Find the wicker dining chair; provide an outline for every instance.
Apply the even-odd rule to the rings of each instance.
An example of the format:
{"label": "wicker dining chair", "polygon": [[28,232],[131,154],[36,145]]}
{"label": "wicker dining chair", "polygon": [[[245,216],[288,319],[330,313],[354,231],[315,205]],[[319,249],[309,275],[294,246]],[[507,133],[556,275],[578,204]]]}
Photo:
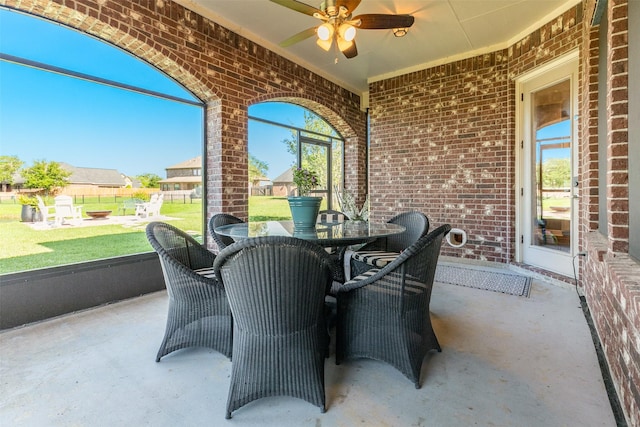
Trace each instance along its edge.
{"label": "wicker dining chair", "polygon": [[331,279],[331,267],[328,255],[321,247],[300,239],[281,236],[249,238],[235,243],[219,253],[214,264],[215,275],[224,284],[234,318],[233,360],[227,406],[226,418],[230,418],[233,411],[252,401],[268,396],[289,396],[303,399],[325,410],[324,365],[328,339],[324,316],[324,300],[326,289]]}
{"label": "wicker dining chair", "polygon": [[[344,275],[343,271],[344,257],[347,247],[342,247],[336,246],[334,247],[326,247],[325,249],[330,255],[335,264],[334,269],[335,277],[333,278],[343,284],[344,281]],[[345,213],[335,210],[327,209],[319,211],[317,222],[321,224],[328,224],[343,223],[349,220],[349,218]]]}
{"label": "wicker dining chair", "polygon": [[243,223],[244,221],[237,217],[230,214],[220,213],[213,215],[210,219],[208,225],[209,233],[213,238],[218,247],[219,252],[220,251],[235,242],[231,237],[221,235],[215,232],[215,228],[219,226],[231,224]]}
{"label": "wicker dining chair", "polygon": [[435,271],[443,238],[452,227],[446,223],[422,238],[406,249],[393,261],[381,269],[372,269],[340,286],[337,290],[336,364],[346,359],[362,357],[383,361],[395,367],[415,384],[415,388],[420,388],[420,377],[423,360],[428,350],[442,351],[432,327],[429,309]]}
{"label": "wicker dining chair", "polygon": [[150,222],[146,228],[146,236],[159,257],[169,298],[167,322],[164,337],[156,357],[156,363],[164,356],[176,350],[189,347],[209,347],[230,358],[232,350],[232,318],[224,287],[216,280],[213,270],[214,255],[188,234],[167,223],[159,222]]}
{"label": "wicker dining chair", "polygon": [[381,268],[391,262],[405,249],[427,234],[429,229],[429,220],[423,213],[416,211],[411,211],[399,214],[390,219],[388,223],[403,225],[406,229],[404,232],[386,237],[367,244],[351,254],[351,261],[350,265],[351,273],[351,278],[373,268]]}
{"label": "wicker dining chair", "polygon": [[320,210],[318,214],[317,222],[322,223],[336,223],[343,222],[350,219],[345,213],[335,210],[327,209],[325,210]]}

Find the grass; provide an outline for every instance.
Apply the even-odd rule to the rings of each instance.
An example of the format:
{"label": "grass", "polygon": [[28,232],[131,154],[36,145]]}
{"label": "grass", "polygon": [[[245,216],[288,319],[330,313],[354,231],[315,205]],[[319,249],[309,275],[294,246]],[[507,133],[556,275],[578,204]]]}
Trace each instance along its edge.
{"label": "grass", "polygon": [[[43,268],[151,251],[152,249],[146,238],[145,231],[145,223],[133,226],[109,225],[90,227],[71,227],[53,228],[49,230],[34,230],[28,224],[20,222],[21,204],[3,203],[0,207],[0,234],[3,242],[0,246],[0,274]],[[201,240],[202,234],[202,205],[200,201],[192,203],[163,203],[161,214],[177,219],[171,223],[189,232]],[[99,201],[95,200],[84,200],[83,212],[94,210],[111,210],[117,214],[121,203]]]}
{"label": "grass", "polygon": [[[249,198],[249,217],[250,221],[284,220],[291,220],[291,214],[287,199],[287,197],[265,196],[255,196]],[[326,209],[326,199],[323,199],[320,209]]]}
{"label": "grass", "polygon": [[[144,223],[135,226],[109,225],[90,227],[65,227],[46,230],[34,230],[28,224],[20,222],[21,205],[16,203],[0,203],[0,274],[36,269],[133,254],[148,252],[152,250],[146,238]],[[177,219],[168,221],[202,241],[202,200],[186,200],[185,204],[181,199],[178,203],[163,203],[160,214]],[[250,221],[269,220],[284,220],[292,218],[286,197],[273,197],[258,196],[249,198]],[[114,214],[119,214],[122,199],[93,197],[80,199],[73,202],[83,207],[83,212],[95,210],[111,210]]]}

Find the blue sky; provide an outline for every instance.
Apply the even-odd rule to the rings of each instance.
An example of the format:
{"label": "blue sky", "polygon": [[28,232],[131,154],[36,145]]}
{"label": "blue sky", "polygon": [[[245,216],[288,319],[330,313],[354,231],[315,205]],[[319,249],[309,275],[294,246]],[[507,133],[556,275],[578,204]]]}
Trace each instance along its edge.
{"label": "blue sky", "polygon": [[[201,108],[93,83],[0,60],[0,155],[16,155],[29,166],[36,160],[65,162],[80,167],[111,168],[131,176],[149,172],[165,177],[165,168],[201,154],[203,143],[203,112]],[[0,8],[0,52],[191,100],[196,100],[191,94],[162,73],[119,49],[88,36],[47,21]],[[274,178],[288,168],[293,160],[280,142],[290,136],[289,130],[250,122],[249,130],[250,152],[269,165],[269,177]],[[250,113],[297,126],[303,126],[303,109],[289,105],[271,103],[252,107]]]}

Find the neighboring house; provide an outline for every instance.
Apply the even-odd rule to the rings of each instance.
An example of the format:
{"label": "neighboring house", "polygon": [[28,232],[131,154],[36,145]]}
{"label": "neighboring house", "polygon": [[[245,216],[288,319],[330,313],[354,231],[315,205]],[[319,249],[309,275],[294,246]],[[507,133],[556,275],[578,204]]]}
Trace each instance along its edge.
{"label": "neighboring house", "polygon": [[293,182],[293,172],[291,167],[284,172],[273,180],[273,196],[294,196],[296,187]]}
{"label": "neighboring house", "polygon": [[15,191],[21,190],[24,186],[24,180],[19,173],[14,173],[12,177],[12,183],[5,181],[0,182],[0,192],[7,192],[9,193]]}
{"label": "neighboring house", "polygon": [[83,188],[125,188],[126,182],[121,173],[115,169],[76,167],[60,161],[60,166],[71,173],[67,189],[71,190],[75,190]]}
{"label": "neighboring house", "polygon": [[[115,169],[77,167],[60,161],[61,168],[72,173],[69,177],[69,184],[65,187],[65,191],[70,191],[77,194],[79,190],[102,188],[124,188],[128,185],[125,176]],[[2,183],[2,190],[7,192],[24,190],[25,179],[17,172],[13,178],[13,184]]]}
{"label": "neighboring house", "polygon": [[255,178],[249,182],[249,194],[253,196],[272,196],[272,182],[267,177],[261,176]]}
{"label": "neighboring house", "polygon": [[202,157],[199,156],[166,168],[166,179],[160,180],[161,191],[170,191],[193,190],[202,186]]}
{"label": "neighboring house", "polygon": [[125,187],[128,188],[142,188],[142,186],[141,181],[134,177],[131,177],[124,174],[122,174],[122,176],[125,182]]}

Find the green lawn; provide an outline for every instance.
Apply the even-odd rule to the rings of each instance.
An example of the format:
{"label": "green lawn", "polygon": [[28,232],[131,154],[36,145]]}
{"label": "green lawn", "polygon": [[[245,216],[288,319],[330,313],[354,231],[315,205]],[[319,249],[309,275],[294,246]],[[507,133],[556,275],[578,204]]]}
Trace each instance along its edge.
{"label": "green lawn", "polygon": [[[125,255],[148,252],[152,250],[146,238],[145,231],[146,222],[132,226],[110,225],[88,227],[63,227],[44,230],[33,230],[29,224],[20,222],[21,204],[3,203],[0,207],[0,234],[2,243],[0,247],[0,274],[75,263]],[[202,205],[199,200],[192,203],[163,203],[161,214],[177,219],[170,221],[180,228],[188,231],[201,241],[202,234]],[[111,210],[117,215],[120,204],[111,199],[98,202],[97,198],[93,200],[85,199],[82,204],[83,212],[94,210]]]}
{"label": "green lawn", "polygon": [[[28,224],[20,222],[21,205],[14,203],[0,203],[0,270],[0,274],[42,268],[152,251],[145,234],[145,223],[133,226],[109,225],[90,227],[64,227],[45,230],[34,230]],[[160,214],[177,219],[169,221],[180,228],[187,231],[202,242],[202,205],[200,199],[192,202],[188,198],[185,203],[163,203]],[[249,198],[250,220],[273,220],[291,219],[286,197],[267,197],[262,196]],[[122,202],[111,198],[85,198],[75,202],[83,207],[83,212],[94,210],[112,210],[115,216]]]}

